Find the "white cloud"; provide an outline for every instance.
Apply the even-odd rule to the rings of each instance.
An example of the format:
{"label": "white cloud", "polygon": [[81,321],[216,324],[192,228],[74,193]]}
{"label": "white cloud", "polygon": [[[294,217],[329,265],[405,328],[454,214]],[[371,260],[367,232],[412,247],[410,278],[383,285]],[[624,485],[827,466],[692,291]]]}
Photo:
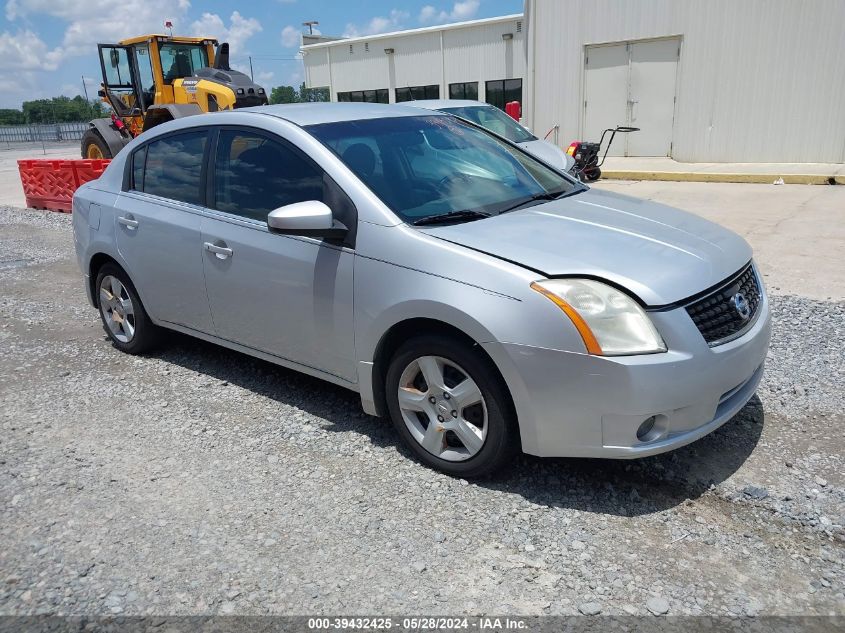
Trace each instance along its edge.
{"label": "white cloud", "polygon": [[274,72],[270,71],[257,71],[255,74],[255,81],[260,84],[264,85],[271,82],[274,76]]}
{"label": "white cloud", "polygon": [[292,25],[286,25],[281,32],[281,42],[284,47],[288,48],[299,47],[301,40],[300,31]]}
{"label": "white cloud", "polygon": [[71,98],[75,97],[82,94],[82,89],[81,85],[69,84],[63,84],[60,89],[60,94]]}
{"label": "white cloud", "polygon": [[451,11],[439,10],[431,5],[427,5],[422,8],[418,17],[419,22],[425,24],[435,24],[449,22],[468,20],[472,18],[476,15],[480,4],[480,0],[461,0],[454,3]]}
{"label": "white cloud", "polygon": [[418,17],[419,22],[426,24],[431,23],[437,19],[438,13],[437,9],[431,5],[427,5],[422,8]]}
{"label": "white cloud", "polygon": [[388,17],[380,16],[373,17],[366,25],[360,27],[351,23],[346,25],[346,29],[343,33],[344,37],[353,37],[377,34],[400,29],[402,28],[402,23],[409,17],[409,13],[402,10],[392,9]]}
{"label": "white cloud", "polygon": [[222,18],[217,14],[203,13],[201,18],[192,23],[190,28],[194,35],[215,37],[221,42],[229,42],[232,54],[241,55],[246,51],[246,42],[256,33],[263,31],[260,22],[254,18],[244,18],[237,10],[230,15],[230,24],[227,28]]}
{"label": "white cloud", "polygon": [[305,79],[304,72],[301,68],[297,68],[289,74],[288,78],[288,82],[290,82],[285,85],[290,85],[298,89],[298,88]]}
{"label": "white cloud", "polygon": [[11,75],[21,71],[49,71],[57,69],[62,57],[62,53],[60,49],[49,50],[48,45],[35,33],[29,29],[12,34],[7,31],[0,34],[0,57],[3,61],[1,75]]}
{"label": "white cloud", "polygon": [[83,2],[75,2],[51,0],[8,0],[5,9],[7,19],[11,21],[32,16],[48,16],[68,22],[63,38],[62,47],[64,55],[90,55],[96,42],[113,42],[134,35],[152,32],[164,32],[164,20],[172,20],[177,27],[180,19],[184,18],[190,5],[190,0],[123,0],[116,6],[112,0],[87,0]]}

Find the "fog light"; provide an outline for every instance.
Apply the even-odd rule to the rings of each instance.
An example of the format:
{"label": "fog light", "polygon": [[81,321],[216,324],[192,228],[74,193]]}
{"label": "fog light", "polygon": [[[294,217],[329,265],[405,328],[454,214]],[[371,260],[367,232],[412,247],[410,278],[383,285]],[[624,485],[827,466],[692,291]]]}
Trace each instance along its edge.
{"label": "fog light", "polygon": [[641,441],[644,441],[645,439],[653,429],[656,421],[656,416],[651,416],[644,421],[640,426],[637,431],[636,437]]}

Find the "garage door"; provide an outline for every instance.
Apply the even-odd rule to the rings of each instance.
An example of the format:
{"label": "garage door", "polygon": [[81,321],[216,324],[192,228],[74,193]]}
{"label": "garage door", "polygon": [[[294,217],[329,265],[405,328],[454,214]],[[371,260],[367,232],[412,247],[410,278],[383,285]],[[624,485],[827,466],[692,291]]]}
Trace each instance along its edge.
{"label": "garage door", "polygon": [[639,127],[641,131],[617,136],[608,155],[623,156],[669,156],[671,151],[677,67],[680,47],[679,38],[631,42],[586,47],[584,140],[598,141],[604,129],[620,125]]}

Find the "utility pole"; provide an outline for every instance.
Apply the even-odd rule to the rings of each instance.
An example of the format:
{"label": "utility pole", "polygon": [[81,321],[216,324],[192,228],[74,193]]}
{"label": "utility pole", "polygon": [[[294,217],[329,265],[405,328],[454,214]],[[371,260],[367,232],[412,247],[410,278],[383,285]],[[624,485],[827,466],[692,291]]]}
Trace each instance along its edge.
{"label": "utility pole", "polygon": [[313,26],[315,25],[319,25],[319,21],[309,21],[301,23],[304,26],[308,26],[309,30],[309,35],[313,35]]}
{"label": "utility pole", "polygon": [[86,84],[84,75],[82,75],[81,80],[82,78],[82,83],[85,96],[86,102],[90,103],[87,90],[87,86]]}
{"label": "utility pole", "polygon": [[251,80],[254,82],[253,70],[252,59],[251,55],[249,56],[250,74]]}

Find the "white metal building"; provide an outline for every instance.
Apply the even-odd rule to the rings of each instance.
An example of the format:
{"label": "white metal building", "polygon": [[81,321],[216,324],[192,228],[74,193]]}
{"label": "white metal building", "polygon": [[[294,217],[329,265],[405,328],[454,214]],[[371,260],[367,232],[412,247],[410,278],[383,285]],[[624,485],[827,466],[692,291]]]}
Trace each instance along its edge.
{"label": "white metal building", "polygon": [[501,106],[519,95],[523,106],[523,120],[539,137],[558,126],[557,140],[564,147],[573,139],[597,140],[604,128],[619,125],[638,126],[642,131],[618,138],[613,154],[635,156],[668,156],[688,162],[845,162],[845,1],[747,0],[565,0],[525,0],[525,14],[303,46],[308,87],[331,87],[332,99],[399,101],[418,98],[446,97],[473,98],[472,85],[477,85],[477,99]]}
{"label": "white metal building", "polygon": [[378,101],[388,103],[427,98],[463,98],[489,100],[498,104],[499,99],[524,101],[523,84],[525,73],[526,46],[524,25],[521,14],[387,34],[352,38],[302,46],[307,87],[329,87],[332,100]]}

